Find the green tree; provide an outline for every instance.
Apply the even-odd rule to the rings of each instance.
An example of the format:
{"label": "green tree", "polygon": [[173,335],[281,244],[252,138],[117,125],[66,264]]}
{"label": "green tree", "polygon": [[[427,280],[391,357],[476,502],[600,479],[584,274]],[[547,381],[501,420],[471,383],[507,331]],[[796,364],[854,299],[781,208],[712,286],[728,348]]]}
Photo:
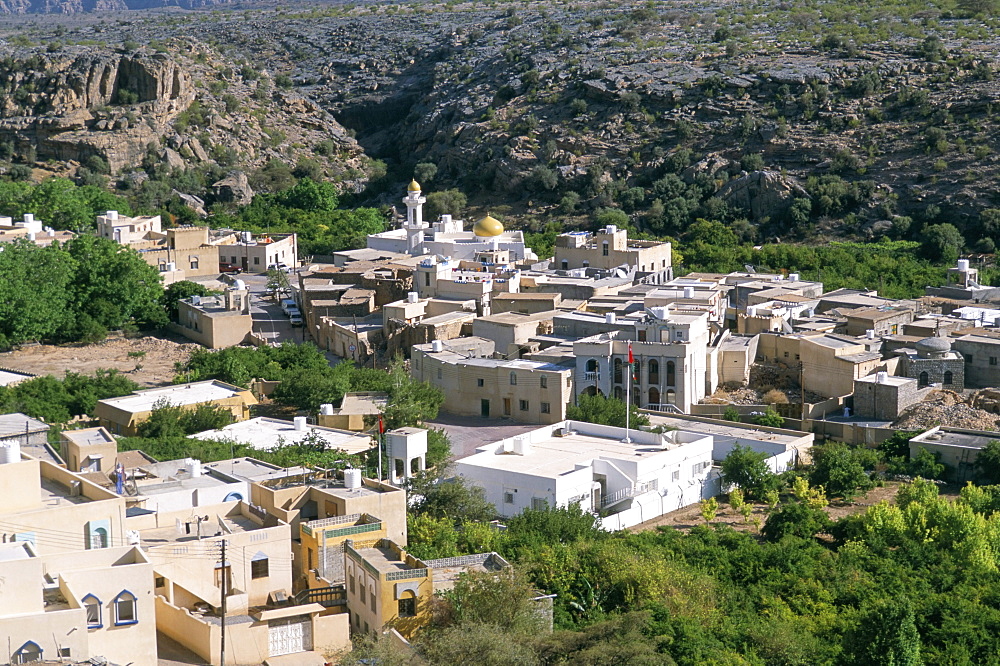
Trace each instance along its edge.
{"label": "green tree", "polygon": [[767,540],[775,542],[780,540],[786,536],[794,536],[802,538],[810,538],[821,532],[828,530],[832,524],[827,514],[823,509],[812,506],[807,502],[791,501],[782,505],[776,510],[770,513],[761,531],[761,535]]}
{"label": "green tree", "polygon": [[920,666],[924,663],[921,653],[921,639],[917,629],[911,603],[905,598],[876,600],[863,608],[854,631],[847,635],[845,642],[845,651],[852,656],[851,663],[861,666]]}
{"label": "green tree", "polygon": [[768,491],[775,490],[780,487],[780,479],[767,465],[768,454],[763,452],[756,452],[748,446],[735,445],[723,461],[721,466],[722,478],[726,484],[734,485],[743,490],[746,497],[752,500],[763,500]]}
{"label": "green tree", "polygon": [[758,425],[769,427],[779,428],[784,425],[784,418],[772,409],[768,407],[764,414],[759,415],[754,418],[754,423]]}
{"label": "green tree", "polygon": [[927,225],[922,232],[923,242],[922,246],[925,256],[932,260],[948,264],[954,264],[958,257],[959,253],[965,244],[964,238],[955,226],[949,223]]}
{"label": "green tree", "polygon": [[339,202],[336,189],[333,184],[324,182],[317,182],[309,178],[304,178],[295,185],[274,195],[275,202],[285,207],[312,212],[330,212],[337,208]]}
{"label": "green tree", "polygon": [[[567,419],[587,422],[624,428],[626,424],[626,407],[624,401],[605,397],[601,395],[580,395],[576,405],[567,406]],[[629,427],[635,428],[642,425],[649,425],[649,418],[643,414],[638,413],[637,408],[634,404],[629,407]]]}
{"label": "green tree", "polygon": [[727,407],[722,418],[727,421],[736,422],[740,422],[742,419],[740,414],[738,410],[731,405]]}
{"label": "green tree", "polygon": [[195,295],[200,296],[206,296],[212,293],[207,287],[200,283],[186,280],[182,280],[173,283],[164,290],[164,294],[163,303],[170,321],[177,321],[178,307],[178,302]]}
{"label": "green tree", "polygon": [[456,189],[450,189],[442,191],[434,192],[427,195],[427,202],[424,210],[427,219],[436,219],[443,214],[450,214],[456,216],[460,216],[462,211],[467,204],[467,198],[462,192]]}
{"label": "green tree", "polygon": [[40,340],[53,337],[71,315],[70,311],[76,262],[67,252],[55,246],[43,248],[23,239],[3,245],[4,251],[0,253],[0,274],[3,278],[0,282],[0,347],[31,340]]}
{"label": "green tree", "polygon": [[1000,484],[1000,440],[991,440],[987,445],[980,450],[976,459],[975,466],[980,481],[985,484]]}
{"label": "green tree", "polygon": [[436,175],[437,175],[438,169],[437,165],[431,162],[420,162],[414,166],[414,179],[422,184],[432,182]]}
{"label": "green tree", "polygon": [[815,486],[823,486],[831,496],[839,496],[849,501],[857,492],[866,492],[875,486],[874,482],[866,472],[863,463],[867,460],[873,462],[869,452],[854,449],[841,442],[828,442],[812,448],[813,467],[810,476],[810,483]]}
{"label": "green tree", "polygon": [[462,477],[447,478],[447,469],[441,469],[433,472],[429,471],[421,473],[410,479],[408,485],[408,495],[411,499],[410,509],[417,515],[424,514],[438,518],[449,518],[459,521],[490,521],[497,515],[493,505],[486,500],[482,487],[468,485]]}

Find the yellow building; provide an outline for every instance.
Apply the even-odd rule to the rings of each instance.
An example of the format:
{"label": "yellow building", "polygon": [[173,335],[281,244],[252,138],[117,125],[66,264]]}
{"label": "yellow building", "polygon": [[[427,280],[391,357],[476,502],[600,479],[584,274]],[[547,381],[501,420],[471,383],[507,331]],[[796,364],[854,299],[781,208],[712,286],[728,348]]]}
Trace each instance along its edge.
{"label": "yellow building", "polygon": [[855,338],[831,334],[795,334],[783,335],[771,333],[760,333],[757,354],[759,361],[779,366],[797,374],[801,373],[801,379],[804,389],[826,397],[835,397],[853,394],[855,380],[881,370],[894,371],[897,360],[883,361],[879,352],[870,351],[863,341]]}
{"label": "yellow building", "polygon": [[114,468],[117,458],[117,442],[104,427],[73,430],[65,430],[60,433],[61,455],[69,470],[75,472],[111,472]]}
{"label": "yellow building", "polygon": [[170,325],[173,330],[209,348],[223,348],[241,344],[252,331],[252,317],[250,313],[250,293],[243,287],[242,280],[237,280],[237,288],[230,288],[220,295],[202,297],[197,295],[177,302],[177,322]]}
{"label": "yellow building", "polygon": [[228,409],[236,422],[250,418],[250,408],[258,402],[249,390],[215,380],[204,381],[136,391],[131,395],[101,400],[96,403],[95,413],[100,425],[116,435],[135,436],[139,425],[149,418],[154,408],[166,404],[192,410],[203,404],[215,405]]}
{"label": "yellow building", "polygon": [[499,571],[510,566],[503,558],[492,552],[435,560],[423,560],[415,558],[389,539],[348,541],[344,542],[345,572],[347,579],[347,607],[353,633],[378,633],[391,627],[408,639],[429,622],[431,615],[431,604],[434,594],[451,589],[461,574],[470,571]]}
{"label": "yellow building", "polygon": [[386,537],[386,531],[381,519],[367,514],[351,514],[300,523],[299,536],[304,560],[313,565],[304,571],[306,582],[309,589],[319,589],[345,583],[344,564],[344,543],[348,540],[378,540]]}
{"label": "yellow building", "polygon": [[388,394],[383,392],[355,392],[345,394],[339,407],[335,408],[330,404],[322,404],[317,419],[318,425],[327,427],[360,432],[366,429],[365,418],[375,421],[385,410],[388,400]]}

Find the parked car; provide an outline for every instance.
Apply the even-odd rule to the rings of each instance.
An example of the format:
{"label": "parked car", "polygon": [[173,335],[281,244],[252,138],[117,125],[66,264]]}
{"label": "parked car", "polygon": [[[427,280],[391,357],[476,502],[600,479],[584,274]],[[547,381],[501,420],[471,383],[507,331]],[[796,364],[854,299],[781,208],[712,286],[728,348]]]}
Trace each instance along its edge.
{"label": "parked car", "polygon": [[225,274],[240,274],[242,271],[242,267],[236,264],[224,263],[220,262],[219,267],[220,273]]}
{"label": "parked car", "polygon": [[286,315],[290,315],[292,310],[298,311],[298,307],[294,299],[281,299],[281,306],[282,310]]}
{"label": "parked car", "polygon": [[283,263],[276,263],[268,265],[267,270],[275,270],[287,273],[290,272],[290,267]]}
{"label": "parked car", "polygon": [[290,322],[293,327],[298,327],[303,326],[303,320],[300,314],[296,310],[295,313],[289,316]]}

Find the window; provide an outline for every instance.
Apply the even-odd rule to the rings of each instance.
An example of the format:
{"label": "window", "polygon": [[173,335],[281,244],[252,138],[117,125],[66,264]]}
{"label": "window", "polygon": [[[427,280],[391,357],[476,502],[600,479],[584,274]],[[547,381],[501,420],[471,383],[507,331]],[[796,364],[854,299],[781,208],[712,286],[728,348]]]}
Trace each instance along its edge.
{"label": "window", "polygon": [[366,620],[364,623],[364,633],[368,634],[369,632],[369,626]]}
{"label": "window", "polygon": [[484,385],[484,379],[482,378],[477,378],[477,386],[479,387],[483,387]]}
{"label": "window", "polygon": [[376,596],[374,588],[370,586],[369,591],[370,605],[373,612],[376,611]]}
{"label": "window", "polygon": [[788,358],[789,356],[789,352],[785,351],[783,355],[784,355],[784,358]]}
{"label": "window", "polygon": [[253,260],[254,265],[259,265],[260,263],[260,258],[258,257],[254,257],[254,262]]}
{"label": "window", "polygon": [[519,400],[519,407],[520,411],[528,411],[529,407],[529,401],[525,400]]}
{"label": "window", "polygon": [[569,262],[566,260],[562,260],[561,263],[562,270],[568,270],[569,268]]}
{"label": "window", "polygon": [[950,371],[946,371],[943,376],[943,383],[946,385],[951,385],[953,382],[953,373]]}
{"label": "window", "polygon": [[103,625],[101,615],[101,601],[95,596],[88,593],[82,600],[86,612],[87,628],[92,629],[101,628]]}
{"label": "window", "polygon": [[437,378],[438,380],[442,379],[442,368],[438,367],[440,368],[437,368]]}
{"label": "window", "polygon": [[639,329],[638,332],[638,341],[643,342],[647,341],[647,333],[646,329]]}
{"label": "window", "polygon": [[585,372],[590,373],[597,372],[598,365],[596,359],[588,359],[585,366]]}
{"label": "window", "polygon": [[257,553],[251,561],[251,579],[257,579],[269,577],[269,559],[261,553]]}
{"label": "window", "polygon": [[540,405],[540,410],[542,414],[549,414],[550,412],[550,403],[546,402],[542,402]]}
{"label": "window", "polygon": [[231,263],[235,265],[237,262],[237,258],[236,256],[232,256],[231,259]]}
{"label": "window", "polygon": [[42,660],[42,654],[43,650],[36,643],[29,641],[23,645],[14,653],[12,663],[17,664],[23,664],[27,663],[38,662]]}
{"label": "window", "polygon": [[608,256],[609,254],[609,244],[606,240],[602,244],[602,255],[604,256]]}
{"label": "window", "polygon": [[514,493],[510,491],[505,491],[503,494],[503,500],[505,504],[514,504]]}
{"label": "window", "polygon": [[997,357],[990,357],[989,360],[989,365],[994,366],[998,365],[997,364]]}
{"label": "window", "polygon": [[623,364],[621,358],[615,358],[613,365],[613,379],[615,383],[621,383],[623,374],[622,369]]}
{"label": "window", "polygon": [[349,591],[351,594],[355,594],[355,579],[353,574],[351,574],[348,579],[349,583]]}
{"label": "window", "polygon": [[199,267],[199,261],[197,257],[190,259],[190,268],[193,270],[197,270]]}
{"label": "window", "polygon": [[795,360],[800,360],[800,354],[795,354]]}
{"label": "window", "polygon": [[540,388],[544,389],[547,388],[547,377],[543,376],[541,377],[540,378]]}
{"label": "window", "polygon": [[666,365],[666,384],[669,386],[675,386],[676,382],[676,364],[672,361],[668,361]]}
{"label": "window", "polygon": [[137,623],[136,598],[131,592],[124,590],[114,599],[115,617],[115,625],[117,626]]}
{"label": "window", "polygon": [[532,500],[532,509],[536,511],[541,511],[545,510],[548,506],[548,501],[544,498],[533,497]]}
{"label": "window", "polygon": [[655,387],[651,387],[648,392],[648,405],[652,407],[653,406],[659,406],[660,402],[660,394],[659,390]]}
{"label": "window", "polygon": [[425,273],[425,286],[430,286],[431,284],[431,278],[430,273]]}
{"label": "window", "polygon": [[918,381],[918,387],[925,387],[929,385],[929,377],[928,372],[924,371],[919,374]]}
{"label": "window", "polygon": [[71,657],[71,648],[67,647],[61,647],[58,651],[58,657]]}
{"label": "window", "polygon": [[676,470],[672,472],[672,481],[677,482],[675,481],[679,481],[680,477],[680,470]]}
{"label": "window", "polygon": [[966,354],[964,355],[965,363],[970,364],[973,362],[973,358],[972,354]]}
{"label": "window", "polygon": [[659,366],[658,361],[654,360],[650,360],[648,364],[648,382],[651,384],[659,384]]}
{"label": "window", "polygon": [[398,600],[398,613],[399,617],[416,617],[416,599],[412,592],[409,591],[403,594],[410,595]]}
{"label": "window", "polygon": [[165,578],[161,576],[156,576],[154,579],[154,584],[156,588],[165,588]]}
{"label": "window", "polygon": [[515,373],[511,372],[509,376],[510,385],[517,385],[517,377]]}

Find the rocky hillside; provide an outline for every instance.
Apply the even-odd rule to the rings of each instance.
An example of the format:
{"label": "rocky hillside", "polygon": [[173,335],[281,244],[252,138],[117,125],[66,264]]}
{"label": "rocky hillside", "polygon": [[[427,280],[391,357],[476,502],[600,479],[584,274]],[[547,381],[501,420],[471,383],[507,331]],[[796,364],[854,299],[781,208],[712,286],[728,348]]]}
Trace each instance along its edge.
{"label": "rocky hillside", "polygon": [[74,14],[96,12],[104,12],[174,7],[188,9],[223,6],[231,6],[237,4],[234,0],[0,0],[0,14]]}
{"label": "rocky hillside", "polygon": [[[873,8],[832,1],[805,8],[777,2],[723,6],[695,1],[671,5],[539,2],[515,7],[421,3],[184,14],[162,17],[131,15],[113,32],[143,43],[161,42],[169,35],[189,35],[169,42],[171,57],[181,57],[209,114],[201,128],[213,142],[234,139],[242,158],[259,165],[266,156],[289,160],[288,146],[314,147],[319,136],[294,136],[316,119],[350,155],[353,147],[338,125],[351,129],[368,158],[384,159],[390,170],[384,188],[409,178],[420,163],[432,189],[459,187],[481,206],[509,206],[508,212],[541,218],[619,208],[650,233],[678,235],[698,217],[722,221],[744,240],[833,234],[864,238],[912,238],[924,223],[954,222],[965,233],[967,246],[987,249],[1000,238],[1000,214],[982,224],[981,211],[1000,206],[996,184],[1000,171],[994,101],[1000,91],[993,65],[1000,43],[990,23],[950,14],[932,4],[909,5],[896,1]],[[72,19],[28,31],[39,43],[107,40],[112,37],[103,22]],[[276,82],[267,103],[250,112],[257,122],[220,124],[222,96],[237,89],[241,100],[253,100],[261,80]],[[277,122],[286,136],[264,131]],[[167,130],[166,144],[178,143]]]}

